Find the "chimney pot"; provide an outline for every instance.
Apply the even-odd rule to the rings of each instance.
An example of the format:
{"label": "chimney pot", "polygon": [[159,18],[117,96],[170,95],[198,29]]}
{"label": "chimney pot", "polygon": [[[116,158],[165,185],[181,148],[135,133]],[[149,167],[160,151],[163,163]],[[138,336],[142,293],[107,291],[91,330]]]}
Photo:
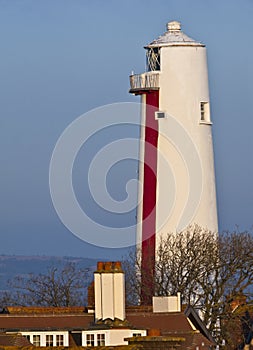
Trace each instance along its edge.
{"label": "chimney pot", "polygon": [[107,272],[112,272],[112,262],[105,262],[104,270]]}
{"label": "chimney pot", "polygon": [[114,264],[114,271],[117,272],[121,272],[122,270],[122,266],[120,261],[116,261]]}
{"label": "chimney pot", "polygon": [[154,336],[152,337],[159,336],[161,335],[161,333],[159,329],[149,329],[148,332],[148,336]]}
{"label": "chimney pot", "polygon": [[104,262],[100,262],[102,261],[98,262],[97,263],[97,271],[100,272],[104,270]]}

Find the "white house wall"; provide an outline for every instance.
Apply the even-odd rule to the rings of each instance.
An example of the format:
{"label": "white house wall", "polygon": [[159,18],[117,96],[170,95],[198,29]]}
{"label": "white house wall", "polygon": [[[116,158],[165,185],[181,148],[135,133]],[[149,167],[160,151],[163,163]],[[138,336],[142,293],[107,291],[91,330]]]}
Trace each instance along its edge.
{"label": "white house wall", "polygon": [[105,336],[105,346],[111,346],[126,345],[129,343],[123,339],[137,335],[146,336],[148,331],[144,330],[122,329],[111,329],[109,330],[100,330],[96,331],[92,330],[83,331],[82,334],[82,346],[87,346],[87,334],[93,334],[94,336],[94,346],[97,346],[97,335],[100,334],[104,334]]}
{"label": "white house wall", "polygon": [[24,336],[29,336],[30,340],[31,343],[35,342],[34,341],[33,337],[39,335],[40,337],[40,346],[44,347],[45,345],[46,347],[46,336],[48,335],[52,335],[53,337],[53,346],[58,346],[56,340],[56,336],[59,335],[63,335],[63,346],[68,347],[69,345],[69,335],[68,331],[57,331],[47,332],[39,331],[35,332],[19,332]]}

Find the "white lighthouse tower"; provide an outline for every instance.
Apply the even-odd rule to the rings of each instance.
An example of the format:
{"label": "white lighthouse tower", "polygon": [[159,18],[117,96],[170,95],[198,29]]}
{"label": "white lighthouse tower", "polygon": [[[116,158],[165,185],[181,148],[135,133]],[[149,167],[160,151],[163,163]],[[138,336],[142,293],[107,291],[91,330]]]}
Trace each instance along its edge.
{"label": "white lighthouse tower", "polygon": [[137,234],[142,244],[142,255],[143,276],[149,280],[147,262],[152,265],[155,259],[155,246],[162,235],[166,236],[168,232],[177,232],[194,223],[216,232],[218,231],[217,216],[215,178],[214,166],[210,108],[206,51],[205,45],[190,38],[182,32],[180,22],[173,21],[168,23],[166,32],[144,48],[147,50],[147,68],[145,73],[130,76],[131,93],[141,96],[142,108],[142,119],[140,153],[139,176],[140,181],[138,214],[139,230]]}

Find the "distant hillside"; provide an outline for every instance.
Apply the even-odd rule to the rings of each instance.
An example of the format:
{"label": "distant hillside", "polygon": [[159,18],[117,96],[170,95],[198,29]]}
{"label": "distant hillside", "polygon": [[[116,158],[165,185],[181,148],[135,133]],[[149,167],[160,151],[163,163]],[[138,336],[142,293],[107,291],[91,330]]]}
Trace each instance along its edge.
{"label": "distant hillside", "polygon": [[16,256],[0,255],[0,290],[4,290],[8,289],[7,285],[7,281],[13,279],[15,276],[20,275],[25,276],[31,273],[35,274],[46,273],[48,269],[53,266],[59,267],[69,262],[75,263],[78,268],[89,268],[91,271],[95,269],[96,265],[97,259],[84,258],[68,257],[61,257],[39,256]]}

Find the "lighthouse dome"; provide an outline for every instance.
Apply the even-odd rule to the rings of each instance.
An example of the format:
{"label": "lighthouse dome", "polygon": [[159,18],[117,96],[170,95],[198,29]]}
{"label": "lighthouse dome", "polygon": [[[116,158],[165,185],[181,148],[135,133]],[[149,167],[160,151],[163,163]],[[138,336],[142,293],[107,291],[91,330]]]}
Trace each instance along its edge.
{"label": "lighthouse dome", "polygon": [[188,36],[183,32],[181,30],[181,23],[177,21],[172,21],[168,23],[167,24],[167,32],[160,36],[145,47],[146,48],[160,47],[167,46],[205,46],[203,43],[196,41]]}

